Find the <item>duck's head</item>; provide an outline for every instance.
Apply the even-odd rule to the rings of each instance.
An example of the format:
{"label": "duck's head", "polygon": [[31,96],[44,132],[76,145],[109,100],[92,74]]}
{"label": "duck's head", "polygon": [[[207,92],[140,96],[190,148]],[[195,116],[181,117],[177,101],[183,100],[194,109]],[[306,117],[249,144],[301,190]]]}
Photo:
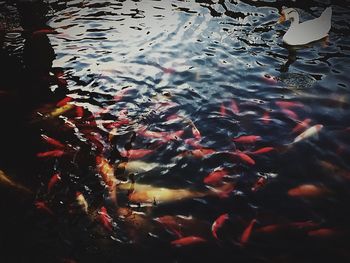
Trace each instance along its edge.
{"label": "duck's head", "polygon": [[299,20],[299,15],[297,11],[293,8],[284,8],[283,10],[282,8],[280,19],[279,17],[278,23],[282,23],[289,20],[292,22],[298,22]]}

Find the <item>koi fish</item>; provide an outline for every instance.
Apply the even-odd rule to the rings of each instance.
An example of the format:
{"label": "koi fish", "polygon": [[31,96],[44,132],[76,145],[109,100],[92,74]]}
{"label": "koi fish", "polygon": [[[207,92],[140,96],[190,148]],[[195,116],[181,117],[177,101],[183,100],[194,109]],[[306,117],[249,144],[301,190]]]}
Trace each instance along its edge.
{"label": "koi fish", "polygon": [[247,244],[250,238],[253,228],[257,221],[256,219],[253,219],[243,232],[240,240],[240,244],[243,246]]}
{"label": "koi fish", "polygon": [[66,152],[62,150],[52,150],[54,151],[50,151],[37,153],[37,157],[41,158],[50,157],[61,157],[66,154]]}
{"label": "koi fish", "polygon": [[48,184],[48,190],[47,188],[48,193],[50,193],[52,188],[60,181],[61,181],[60,173],[55,173],[51,178]]}
{"label": "koi fish", "polygon": [[54,110],[48,115],[48,117],[53,118],[54,118],[63,114],[69,111],[74,108],[74,105],[72,104],[67,104]]}
{"label": "koi fish", "polygon": [[49,34],[58,34],[58,32],[53,29],[47,28],[48,29],[43,29],[37,30],[32,33],[33,36],[36,36],[46,34],[44,35]]}
{"label": "koi fish", "polygon": [[216,219],[212,225],[211,229],[212,231],[213,236],[218,240],[219,239],[217,235],[217,231],[223,226],[226,221],[227,220],[229,219],[229,215],[226,213],[221,215]]}
{"label": "koi fish", "polygon": [[226,114],[226,108],[223,103],[222,103],[220,107],[220,114],[222,117],[226,116],[227,112]]}
{"label": "koi fish", "polygon": [[190,139],[185,139],[185,144],[189,145],[195,148],[202,148],[202,147],[198,140],[194,138],[188,138]]}
{"label": "koi fish", "polygon": [[63,144],[59,141],[43,134],[41,136],[44,141],[51,145],[61,149],[65,148],[65,145]]}
{"label": "koi fish", "polygon": [[123,97],[133,88],[129,86],[130,87],[123,88],[122,90],[118,91],[114,97],[114,101],[117,102],[123,99]]}
{"label": "koi fish", "polygon": [[163,141],[177,140],[183,135],[184,131],[185,130],[181,130],[174,132],[165,134],[165,138],[164,136]]}
{"label": "koi fish", "polygon": [[281,108],[288,109],[297,107],[299,108],[303,108],[304,106],[303,104],[298,102],[284,101],[276,101],[275,104]]}
{"label": "koi fish", "polygon": [[83,118],[84,114],[84,108],[80,106],[76,106],[76,110],[75,108],[76,113],[76,117],[79,118]]}
{"label": "koi fish", "polygon": [[82,211],[87,214],[88,212],[88,204],[84,196],[81,192],[76,192],[76,200],[77,204]]}
{"label": "koi fish", "polygon": [[71,97],[67,97],[69,96],[66,97],[58,102],[57,102],[56,106],[58,107],[62,107],[66,105],[67,103],[72,101],[74,99]]}
{"label": "koi fish", "polygon": [[0,184],[5,185],[5,186],[13,188],[27,193],[33,193],[29,189],[22,185],[15,182],[10,178],[1,170],[0,171]]}
{"label": "koi fish", "polygon": [[247,154],[242,152],[238,150],[237,151],[233,153],[233,155],[238,157],[238,158],[244,162],[249,165],[255,165],[255,161],[248,155]]}
{"label": "koi fish", "polygon": [[312,230],[308,232],[308,236],[310,237],[325,238],[331,238],[339,235],[340,234],[339,231],[336,230],[332,228],[319,228],[321,229]]}
{"label": "koi fish", "polygon": [[35,207],[40,210],[44,211],[49,214],[51,215],[55,215],[54,214],[51,209],[47,206],[46,202],[42,201],[36,201],[35,203]]}
{"label": "koi fish", "polygon": [[310,137],[315,135],[320,132],[320,131],[323,127],[323,125],[322,124],[318,124],[309,128],[305,131],[299,135],[293,140],[292,144],[295,143],[299,142]]}
{"label": "koi fish", "polygon": [[188,152],[191,156],[198,158],[203,158],[207,156],[208,155],[214,154],[216,151],[212,149],[202,148],[198,149],[192,150]]}
{"label": "koi fish", "polygon": [[298,122],[298,124],[292,129],[292,133],[295,133],[303,131],[308,127],[311,122],[311,119],[308,118],[300,122]]}
{"label": "koi fish", "polygon": [[217,188],[210,189],[209,191],[195,191],[188,189],[172,189],[161,187],[155,187],[151,185],[147,184],[126,183],[124,184],[119,184],[118,187],[119,190],[125,190],[130,191],[131,188],[134,191],[129,194],[129,201],[136,203],[147,203],[151,204],[158,203],[166,203],[180,201],[187,199],[199,198],[207,196],[215,196],[221,198],[225,198],[232,192],[233,188],[233,184],[227,184],[221,187]]}
{"label": "koi fish", "polygon": [[273,147],[265,147],[261,148],[252,152],[250,152],[250,154],[257,155],[267,153],[275,150],[275,148]]}
{"label": "koi fish", "polygon": [[181,224],[172,216],[161,216],[163,217],[155,218],[155,222],[156,221],[160,223],[167,229],[171,232],[175,234],[178,238],[182,238],[183,236],[180,230]]}
{"label": "koi fish", "polygon": [[152,163],[134,160],[133,161],[123,162],[119,163],[117,169],[122,169],[126,171],[124,172],[131,173],[141,173],[150,171],[157,167],[162,167],[162,164],[158,163]]}
{"label": "koi fish", "polygon": [[288,191],[288,195],[292,197],[307,197],[305,198],[319,197],[329,193],[329,190],[326,188],[322,186],[318,186],[313,184],[304,184],[297,187],[293,188]]}
{"label": "koi fish", "polygon": [[238,114],[239,112],[239,108],[236,102],[234,101],[236,100],[232,100],[231,103],[231,109],[234,114]]}
{"label": "koi fish", "polygon": [[261,137],[259,136],[253,135],[250,135],[246,136],[241,136],[233,139],[234,142],[241,143],[255,143],[256,141],[260,141],[261,139]]}
{"label": "koi fish", "polygon": [[194,245],[204,243],[207,241],[205,239],[197,236],[187,236],[189,237],[184,237],[173,241],[172,240],[171,245],[178,247],[186,246],[190,245]]}
{"label": "koi fish", "polygon": [[99,220],[103,227],[109,231],[111,232],[113,229],[112,223],[112,219],[109,215],[106,208],[103,205],[98,213],[99,215]]}
{"label": "koi fish", "polygon": [[114,167],[111,165],[109,163],[105,158],[100,156],[96,156],[96,162],[98,171],[102,177],[102,178],[104,182],[108,188],[110,197],[113,202],[116,202],[116,186],[118,182],[114,175]]}
{"label": "koi fish", "polygon": [[129,158],[130,160],[139,159],[145,157],[145,156],[150,154],[154,152],[154,150],[148,149],[133,149],[126,151],[122,151],[120,152],[121,156]]}
{"label": "koi fish", "polygon": [[267,111],[265,111],[261,119],[262,119],[263,123],[267,125],[268,124],[271,122],[270,113]]}
{"label": "koi fish", "polygon": [[296,120],[299,118],[297,114],[293,111],[292,110],[283,108],[281,111],[290,118]]}
{"label": "koi fish", "polygon": [[264,177],[260,177],[251,189],[254,192],[258,191],[261,188],[266,185],[267,181],[268,180]]}
{"label": "koi fish", "polygon": [[224,169],[220,169],[215,171],[214,171],[210,173],[207,177],[204,178],[203,182],[206,184],[214,185],[218,183],[221,179],[227,175],[227,171]]}

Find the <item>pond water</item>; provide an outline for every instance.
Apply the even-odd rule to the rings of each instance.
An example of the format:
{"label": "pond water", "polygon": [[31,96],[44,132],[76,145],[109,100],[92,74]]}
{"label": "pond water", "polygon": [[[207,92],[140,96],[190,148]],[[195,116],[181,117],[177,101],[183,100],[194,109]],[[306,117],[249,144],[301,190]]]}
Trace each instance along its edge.
{"label": "pond water", "polygon": [[[32,20],[23,6],[0,2],[5,19],[1,36],[2,56],[9,60],[0,89],[2,119],[6,127],[2,132],[1,169],[12,172],[14,180],[18,183],[16,193],[4,194],[1,209],[10,208],[10,219],[2,219],[3,245],[9,251],[17,249],[19,254],[5,253],[6,262],[25,262],[30,259],[39,262],[139,262],[143,260],[158,262],[221,261],[250,262],[315,262],[320,260],[349,261],[350,137],[349,53],[350,47],[348,1],[182,1],[57,1],[46,3],[42,19]],[[330,4],[333,10],[331,30],[327,39],[296,48],[284,45],[281,38],[290,25],[277,23],[282,6],[297,7],[302,21],[318,17]],[[22,184],[31,190],[22,195]],[[9,96],[11,89],[18,90]]]}

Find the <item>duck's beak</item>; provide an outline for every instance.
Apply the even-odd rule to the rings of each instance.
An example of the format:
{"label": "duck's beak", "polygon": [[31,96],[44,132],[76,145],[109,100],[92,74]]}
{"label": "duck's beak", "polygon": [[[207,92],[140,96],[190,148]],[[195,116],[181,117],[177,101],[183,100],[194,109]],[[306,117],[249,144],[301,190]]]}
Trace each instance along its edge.
{"label": "duck's beak", "polygon": [[279,24],[285,22],[286,20],[286,18],[284,14],[281,14],[281,15],[278,20],[278,22]]}

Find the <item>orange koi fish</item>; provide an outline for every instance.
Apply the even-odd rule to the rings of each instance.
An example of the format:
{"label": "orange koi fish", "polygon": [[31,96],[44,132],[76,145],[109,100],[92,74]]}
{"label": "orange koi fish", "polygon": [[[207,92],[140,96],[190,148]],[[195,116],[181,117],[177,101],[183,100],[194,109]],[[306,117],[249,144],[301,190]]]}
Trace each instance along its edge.
{"label": "orange koi fish", "polygon": [[204,178],[203,182],[206,184],[214,185],[218,183],[223,177],[227,175],[227,171],[224,169],[220,169],[215,171],[214,171],[210,173],[207,177]]}
{"label": "orange koi fish", "polygon": [[293,188],[288,191],[288,195],[292,197],[307,197],[305,198],[319,197],[329,193],[329,190],[326,188],[322,186],[318,186],[313,184],[304,184],[297,187]]}
{"label": "orange koi fish", "polygon": [[109,215],[106,208],[103,205],[98,213],[99,215],[99,220],[101,224],[102,224],[104,228],[111,232],[113,230],[112,219]]}
{"label": "orange koi fish", "polygon": [[234,101],[236,100],[232,100],[231,103],[231,109],[234,114],[238,114],[239,112],[239,108],[236,102]]}
{"label": "orange koi fish", "polygon": [[265,147],[261,148],[252,152],[250,152],[250,154],[257,155],[267,153],[275,150],[275,148],[273,147]]}
{"label": "orange koi fish", "polygon": [[325,238],[331,238],[339,235],[341,233],[335,229],[331,228],[319,228],[321,229],[312,230],[308,232],[308,236],[310,237]]}
{"label": "orange koi fish", "polygon": [[63,144],[59,141],[43,134],[41,136],[44,141],[51,145],[61,149],[65,148],[65,145]]}
{"label": "orange koi fish", "polygon": [[250,135],[246,136],[241,136],[233,139],[234,142],[241,143],[255,143],[256,141],[260,141],[261,139],[261,137],[259,136],[253,135]]}
{"label": "orange koi fish", "polygon": [[65,106],[68,102],[72,101],[74,99],[71,97],[67,97],[69,96],[66,97],[58,102],[56,105],[57,107],[61,107]]}
{"label": "orange koi fish", "polygon": [[303,108],[304,106],[303,104],[298,102],[284,101],[276,101],[275,104],[281,108],[288,109],[297,107],[299,108]]}
{"label": "orange koi fish", "polygon": [[187,236],[189,237],[184,237],[173,241],[172,240],[171,245],[178,247],[186,246],[191,245],[195,245],[199,244],[207,242],[206,241],[205,239],[197,236]]}
{"label": "orange koi fish", "polygon": [[126,157],[130,159],[131,160],[142,158],[154,152],[154,150],[148,149],[130,149],[132,150],[125,151],[121,151],[120,154],[124,157]]}
{"label": "orange koi fish", "polygon": [[238,158],[247,164],[251,165],[255,165],[255,161],[248,155],[247,154],[242,152],[238,150],[232,155],[239,157]]}
{"label": "orange koi fish", "polygon": [[300,122],[298,122],[298,124],[293,128],[292,133],[295,133],[303,131],[307,128],[308,128],[310,123],[311,123],[311,119],[308,118]]}
{"label": "orange koi fish", "polygon": [[109,163],[104,157],[100,156],[96,156],[96,163],[98,171],[102,177],[102,178],[104,182],[108,188],[110,197],[113,202],[116,202],[116,186],[118,181],[117,180],[114,175],[114,167],[111,165]]}
{"label": "orange koi fish", "polygon": [[37,153],[37,157],[41,158],[50,157],[61,157],[66,154],[66,152],[62,150],[52,150],[54,151],[50,151]]}
{"label": "orange koi fish", "polygon": [[47,188],[48,193],[50,193],[52,188],[60,181],[61,181],[61,178],[60,173],[55,173],[51,178],[49,181],[48,186],[48,190]]}
{"label": "orange koi fish", "polygon": [[227,220],[229,219],[229,215],[226,213],[221,215],[216,219],[212,225],[211,229],[212,231],[213,236],[218,240],[219,239],[217,235],[217,231],[223,226],[226,221]]}
{"label": "orange koi fish", "polygon": [[250,238],[253,228],[257,221],[256,219],[253,219],[243,232],[240,240],[240,244],[244,246],[245,245],[247,244]]}
{"label": "orange koi fish", "polygon": [[195,139],[200,140],[202,136],[201,135],[201,134],[197,128],[198,127],[192,126],[192,133]]}

